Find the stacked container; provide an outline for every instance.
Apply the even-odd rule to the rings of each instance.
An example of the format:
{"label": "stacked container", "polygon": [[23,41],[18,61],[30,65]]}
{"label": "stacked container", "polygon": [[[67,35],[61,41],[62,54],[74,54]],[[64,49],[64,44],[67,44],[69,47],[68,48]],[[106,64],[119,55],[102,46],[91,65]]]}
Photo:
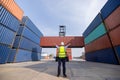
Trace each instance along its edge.
{"label": "stacked container", "polygon": [[86,59],[87,61],[91,61],[107,63],[115,64],[119,64],[119,60],[120,56],[119,57],[120,51],[120,47],[119,49],[120,41],[118,35],[119,35],[118,32],[120,32],[120,27],[119,29],[120,23],[120,0],[109,0],[101,10],[101,13],[98,14],[88,27],[83,34],[83,35],[85,39],[84,42],[85,40],[85,45]]}
{"label": "stacked container", "polygon": [[120,39],[119,35],[120,29],[120,0],[117,0],[113,1],[115,0],[111,0],[109,1],[108,1],[106,5],[105,5],[101,11],[101,14],[103,18],[108,32],[111,42],[114,52],[115,55],[117,59],[119,64],[120,64]]}
{"label": "stacked container", "polygon": [[41,49],[40,44],[39,46],[41,36],[43,36],[42,34],[38,29],[33,23],[27,16],[24,16],[22,20],[22,24],[21,22],[20,27],[16,37],[15,40],[13,47],[13,50],[15,50],[15,55],[16,53],[15,57],[14,62],[29,61],[36,61],[40,60]]}
{"label": "stacked container", "polygon": [[[17,30],[18,31],[20,19],[22,17],[23,13],[23,12],[13,0],[0,0],[0,63],[5,63],[9,60],[8,58],[12,55],[11,50],[11,49],[13,45],[14,39],[16,35]],[[16,11],[18,11],[17,14],[16,13]],[[16,9],[11,9],[14,8],[15,8]],[[19,18],[17,17],[20,16]],[[13,4],[11,4],[12,2]],[[14,15],[15,13],[16,15]],[[14,4],[14,7],[13,6]]]}

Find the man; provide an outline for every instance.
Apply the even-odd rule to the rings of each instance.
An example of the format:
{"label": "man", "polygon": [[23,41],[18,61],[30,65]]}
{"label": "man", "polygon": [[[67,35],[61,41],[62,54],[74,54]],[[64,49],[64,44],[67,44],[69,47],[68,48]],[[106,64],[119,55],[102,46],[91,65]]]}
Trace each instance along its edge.
{"label": "man", "polygon": [[61,64],[62,62],[63,70],[63,77],[67,77],[66,72],[66,56],[67,58],[66,48],[71,44],[69,44],[66,46],[64,46],[64,41],[63,43],[62,41],[60,46],[56,45],[57,49],[58,47],[58,52],[56,56],[58,57],[58,72],[57,77],[59,77],[61,73]]}

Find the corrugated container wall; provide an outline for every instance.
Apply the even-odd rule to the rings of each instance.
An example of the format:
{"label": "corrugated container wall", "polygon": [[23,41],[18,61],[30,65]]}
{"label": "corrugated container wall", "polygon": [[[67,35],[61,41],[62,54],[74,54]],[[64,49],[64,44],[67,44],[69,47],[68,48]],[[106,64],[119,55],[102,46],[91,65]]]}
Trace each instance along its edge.
{"label": "corrugated container wall", "polygon": [[[83,34],[83,35],[85,39],[85,51],[86,55],[85,53],[86,59],[87,61],[91,61],[107,63],[114,64],[120,64],[119,62],[120,60],[120,53],[119,49],[120,43],[119,35],[120,29],[120,0],[108,0],[104,7],[101,9],[101,13],[99,13],[99,19],[97,14],[96,18],[91,22],[92,23],[88,27]],[[97,24],[100,23],[99,25],[95,25],[96,24]],[[101,20],[101,24],[100,22]],[[93,23],[94,25],[92,25]]]}
{"label": "corrugated container wall", "polygon": [[118,64],[118,63],[115,56],[112,48],[105,48],[107,49],[98,50],[93,52],[89,52],[85,54],[87,62],[88,61],[99,62],[113,64]]}
{"label": "corrugated container wall", "polygon": [[23,10],[21,10],[21,8],[16,4],[14,0],[0,0],[0,63],[13,62],[28,61],[32,60],[33,61],[40,60],[40,56],[42,48],[41,48],[39,44],[40,42],[40,37],[44,35],[38,30],[38,29],[27,16],[23,18]]}
{"label": "corrugated container wall", "polygon": [[10,52],[10,46],[5,45],[1,44],[0,45],[0,64],[3,64],[7,62]]}
{"label": "corrugated container wall", "polygon": [[39,44],[40,43],[40,39],[43,35],[34,24],[26,15],[25,18],[24,16],[21,23],[17,34],[15,40],[13,47],[13,49],[17,50],[14,52],[16,53],[15,57],[14,62],[29,61],[36,61],[40,60],[41,51],[42,49]]}
{"label": "corrugated container wall", "polygon": [[98,38],[99,38],[105,34],[106,32],[106,31],[105,27],[103,23],[102,23],[94,29],[86,38],[85,36],[85,44],[87,44],[97,39]]}
{"label": "corrugated container wall", "polygon": [[111,46],[109,39],[107,35],[105,35],[103,36],[98,39],[97,39],[89,44],[87,45],[85,45],[85,49],[86,53],[95,51],[107,48],[110,48]]}
{"label": "corrugated container wall", "polygon": [[7,11],[4,7],[0,6],[0,24],[4,25],[6,27],[15,32],[18,30],[19,26],[19,22],[12,14]]}
{"label": "corrugated container wall", "polygon": [[120,5],[120,0],[108,0],[107,2],[101,10],[101,14],[103,17],[103,19],[105,19],[111,14],[112,14],[113,11],[117,9],[115,8],[118,8]]}
{"label": "corrugated container wall", "polygon": [[[8,4],[13,0],[0,0],[0,63],[5,63],[12,60],[12,58],[13,60],[12,55],[15,55],[11,53],[13,44],[15,39],[15,37],[17,33],[16,32],[18,31],[19,25],[19,21],[15,16],[15,15],[10,12],[7,7],[7,3]],[[11,7],[15,7],[13,6],[11,5]]]}
{"label": "corrugated container wall", "polygon": [[0,0],[0,5],[1,5],[5,8],[14,16],[19,20],[21,21],[23,16],[23,12],[24,13],[22,9],[18,6],[14,0]]}
{"label": "corrugated container wall", "polygon": [[26,25],[27,29],[28,28],[38,36],[41,37],[41,35],[43,35],[40,31],[33,23],[27,16],[24,16],[22,20],[22,25]]}
{"label": "corrugated container wall", "polygon": [[114,11],[113,12],[113,13],[108,16],[104,21],[108,31],[109,31],[119,26],[120,26],[120,6]]}

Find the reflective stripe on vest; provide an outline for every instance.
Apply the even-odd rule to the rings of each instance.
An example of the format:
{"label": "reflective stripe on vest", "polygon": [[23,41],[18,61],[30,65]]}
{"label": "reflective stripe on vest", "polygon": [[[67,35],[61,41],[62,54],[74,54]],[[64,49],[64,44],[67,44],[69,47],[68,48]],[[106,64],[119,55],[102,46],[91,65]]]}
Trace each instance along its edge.
{"label": "reflective stripe on vest", "polygon": [[66,57],[66,53],[65,48],[64,46],[60,46],[59,49],[59,57],[62,58]]}

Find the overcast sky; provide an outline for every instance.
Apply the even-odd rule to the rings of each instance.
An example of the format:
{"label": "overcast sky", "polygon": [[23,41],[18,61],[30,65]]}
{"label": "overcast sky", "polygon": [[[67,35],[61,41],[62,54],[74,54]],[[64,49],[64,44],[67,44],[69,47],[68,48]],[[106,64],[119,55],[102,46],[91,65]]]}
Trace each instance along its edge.
{"label": "overcast sky", "polygon": [[[43,34],[45,36],[58,36],[59,30],[59,25],[65,25],[66,27],[66,36],[82,36],[82,34],[88,26],[98,13],[100,10],[104,5],[107,1],[108,0],[15,0],[19,6],[23,9],[24,13],[24,15],[29,17],[38,28]],[[74,49],[73,51],[72,49],[73,55],[79,55],[82,52],[84,52],[84,49]],[[55,53],[55,49],[47,50],[49,49],[43,49],[43,51],[51,51],[51,53]],[[79,51],[80,53],[78,53]]]}

